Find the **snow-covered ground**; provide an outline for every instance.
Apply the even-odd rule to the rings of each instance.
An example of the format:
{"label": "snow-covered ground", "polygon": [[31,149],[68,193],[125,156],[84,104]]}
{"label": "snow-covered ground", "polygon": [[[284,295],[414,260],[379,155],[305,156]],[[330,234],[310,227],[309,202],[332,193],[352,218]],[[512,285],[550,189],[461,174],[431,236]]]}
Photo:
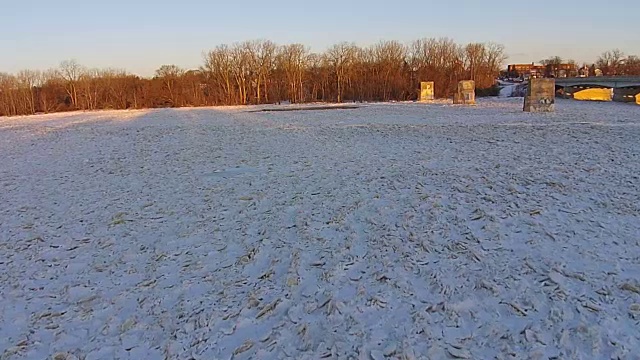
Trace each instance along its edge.
{"label": "snow-covered ground", "polygon": [[526,359],[636,359],[640,348],[640,106],[559,100],[554,114],[523,114],[521,99],[493,99],[470,108],[445,104],[373,104],[346,110],[250,113],[251,108],[179,109],[60,114],[0,120],[0,352],[2,359],[133,359],[316,359],[320,358],[355,359]]}
{"label": "snow-covered ground", "polygon": [[502,82],[499,94],[499,97],[523,97],[526,95],[527,87],[528,87],[527,83],[508,83]]}

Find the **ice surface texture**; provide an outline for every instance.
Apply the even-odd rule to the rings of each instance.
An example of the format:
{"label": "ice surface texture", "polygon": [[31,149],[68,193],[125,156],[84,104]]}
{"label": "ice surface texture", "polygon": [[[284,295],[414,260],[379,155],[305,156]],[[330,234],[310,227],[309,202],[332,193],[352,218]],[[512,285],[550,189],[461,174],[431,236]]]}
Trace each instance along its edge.
{"label": "ice surface texture", "polygon": [[464,359],[631,358],[640,352],[640,194],[640,107],[619,104],[560,101],[554,114],[523,114],[521,100],[481,100],[474,108],[438,104],[371,104],[348,110],[250,113],[251,108],[181,109],[58,114],[0,120],[0,353],[3,359],[161,359],[309,359],[460,358]]}

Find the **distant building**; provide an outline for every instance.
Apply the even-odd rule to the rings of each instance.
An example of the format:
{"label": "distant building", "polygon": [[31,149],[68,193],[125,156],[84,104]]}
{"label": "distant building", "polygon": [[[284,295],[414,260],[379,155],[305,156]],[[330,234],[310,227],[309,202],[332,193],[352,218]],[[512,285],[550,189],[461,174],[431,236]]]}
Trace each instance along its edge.
{"label": "distant building", "polygon": [[586,65],[584,65],[584,66],[580,68],[578,72],[578,76],[583,77],[588,77],[590,73],[590,67]]}
{"label": "distant building", "polygon": [[529,64],[512,64],[508,65],[507,70],[507,76],[511,78],[522,78],[524,79],[532,77],[541,77],[545,74],[546,68],[544,65],[536,65],[534,62]]}
{"label": "distant building", "polygon": [[549,64],[545,66],[545,77],[557,77],[555,78],[564,77],[574,77],[578,76],[578,66],[575,64]]}
{"label": "distant building", "polygon": [[533,63],[528,64],[510,64],[507,68],[507,76],[511,78],[521,78],[525,79],[529,78],[548,77],[571,77],[578,76],[578,67],[574,64],[558,64],[540,65]]}

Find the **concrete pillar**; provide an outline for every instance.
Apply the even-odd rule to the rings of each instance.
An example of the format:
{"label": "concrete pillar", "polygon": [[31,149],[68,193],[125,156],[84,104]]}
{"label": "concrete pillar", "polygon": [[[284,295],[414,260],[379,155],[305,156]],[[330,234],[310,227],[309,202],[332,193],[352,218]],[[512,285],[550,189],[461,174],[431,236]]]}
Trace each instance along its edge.
{"label": "concrete pillar", "polygon": [[421,82],[420,93],[419,101],[423,102],[427,101],[431,101],[435,99],[434,90],[434,82],[430,81],[432,82]]}
{"label": "concrete pillar", "polygon": [[454,104],[458,104],[473,105],[475,104],[475,82],[472,80],[464,80],[459,82],[456,94],[454,96]]}
{"label": "concrete pillar", "polygon": [[569,86],[565,86],[563,89],[563,98],[566,99],[572,99],[574,90],[573,88]]}
{"label": "concrete pillar", "polygon": [[614,90],[613,101],[620,102],[640,103],[637,100],[640,99],[640,88],[615,88]]}
{"label": "concrete pillar", "polygon": [[526,95],[524,101],[524,112],[551,112],[555,111],[555,79],[551,78],[535,78],[530,80]]}

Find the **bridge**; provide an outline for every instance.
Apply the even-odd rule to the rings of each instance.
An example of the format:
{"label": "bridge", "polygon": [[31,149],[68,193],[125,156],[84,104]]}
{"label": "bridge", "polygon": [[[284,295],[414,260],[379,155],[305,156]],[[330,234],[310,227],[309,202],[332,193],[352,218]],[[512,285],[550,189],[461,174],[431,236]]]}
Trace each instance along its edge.
{"label": "bridge", "polygon": [[556,90],[566,98],[572,98],[580,100],[618,101],[621,102],[634,102],[640,105],[640,76],[604,76],[602,77],[581,77],[559,78],[555,78]]}
{"label": "bridge", "polygon": [[580,87],[592,86],[609,88],[640,87],[640,76],[604,76],[602,77],[581,77],[559,78],[555,78],[556,86],[569,87],[575,87],[582,86]]}

